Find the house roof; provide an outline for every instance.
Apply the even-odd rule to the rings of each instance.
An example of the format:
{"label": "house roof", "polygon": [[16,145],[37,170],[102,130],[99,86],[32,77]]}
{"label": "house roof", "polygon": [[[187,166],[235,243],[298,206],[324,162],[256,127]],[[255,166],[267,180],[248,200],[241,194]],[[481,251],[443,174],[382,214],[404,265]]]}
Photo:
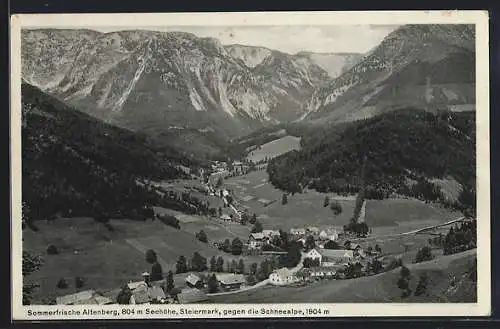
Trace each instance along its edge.
{"label": "house roof", "polygon": [[127,285],[130,290],[134,290],[141,286],[147,286],[147,284],[143,281],[138,281],[136,282],[129,282]]}
{"label": "house roof", "polygon": [[220,273],[216,274],[217,281],[218,281],[222,284],[226,285],[231,284],[242,284],[246,282],[244,275],[240,274],[225,273],[219,274]]}
{"label": "house roof", "polygon": [[148,303],[153,300],[158,300],[167,298],[162,288],[158,286],[150,286],[152,287],[145,286],[141,286],[132,291],[132,295],[134,298],[136,304],[141,304]]}
{"label": "house roof", "polygon": [[178,301],[181,303],[192,303],[204,301],[208,299],[208,297],[200,290],[195,288],[191,288],[189,289],[183,289],[177,296]]}
{"label": "house roof", "polygon": [[263,230],[262,233],[263,234],[266,236],[279,235],[280,235],[279,231],[277,230]]}
{"label": "house roof", "polygon": [[196,285],[197,283],[201,281],[200,277],[192,273],[191,273],[186,277],[185,281],[190,284],[192,285]]}
{"label": "house roof", "polygon": [[314,253],[312,254],[317,253],[321,255],[321,254],[318,248],[314,248],[307,252],[307,255],[311,255],[309,254]]}
{"label": "house roof", "polygon": [[346,250],[328,249],[322,249],[317,251],[322,255],[322,257],[340,258],[347,257],[352,258],[353,256],[353,251],[351,250]]}
{"label": "house roof", "polygon": [[89,290],[59,297],[56,298],[56,303],[59,305],[100,305],[111,304],[113,301],[109,298],[102,296],[98,294],[93,290]]}
{"label": "house roof", "polygon": [[252,233],[251,232],[250,237],[256,240],[261,240],[265,238],[266,236],[262,233]]}
{"label": "house roof", "polygon": [[304,228],[293,228],[289,230],[291,231],[289,232],[294,233],[305,233],[306,229]]}
{"label": "house roof", "polygon": [[226,214],[223,214],[221,217],[221,219],[230,219],[230,216]]}
{"label": "house roof", "polygon": [[275,274],[282,279],[285,279],[291,275],[293,275],[293,271],[292,273],[288,268],[284,267],[274,271]]}

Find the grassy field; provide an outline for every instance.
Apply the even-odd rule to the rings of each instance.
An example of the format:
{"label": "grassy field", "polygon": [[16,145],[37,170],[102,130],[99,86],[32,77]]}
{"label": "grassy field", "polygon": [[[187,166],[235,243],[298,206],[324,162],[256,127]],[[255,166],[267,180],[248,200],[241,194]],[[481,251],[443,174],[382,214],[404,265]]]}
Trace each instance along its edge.
{"label": "grassy field", "polygon": [[475,302],[476,298],[475,287],[469,282],[464,282],[456,292],[449,292],[449,278],[454,274],[458,279],[467,271],[476,255],[475,249],[463,253],[440,257],[428,262],[406,265],[410,270],[411,275],[410,288],[414,291],[417,283],[419,274],[424,272],[429,276],[428,293],[424,296],[413,296],[403,299],[397,285],[400,269],[396,269],[388,272],[372,276],[364,277],[358,279],[321,281],[302,287],[281,287],[267,286],[250,291],[232,295],[212,297],[210,302],[219,303],[282,303],[292,301],[296,302],[363,303],[406,302]]}
{"label": "grassy field", "polygon": [[[311,225],[322,227],[332,226],[340,228],[349,221],[353,214],[355,202],[354,197],[344,197],[307,190],[303,193],[288,196],[288,202],[285,206],[281,204],[283,192],[273,187],[267,180],[267,173],[263,171],[256,171],[242,176],[226,179],[224,183],[236,195],[236,201],[240,208],[248,209],[249,213],[256,213],[264,228],[289,230],[290,228]],[[388,199],[384,200],[368,200],[366,208],[366,222],[373,230],[373,235],[384,235],[404,232],[424,226],[441,223],[459,217],[459,213],[416,200],[410,199]],[[325,196],[339,201],[343,210],[340,215],[334,216],[330,208],[323,206]]]}
{"label": "grassy field", "polygon": [[[201,230],[204,230],[207,235],[209,241],[219,241],[228,238],[232,240],[233,238],[237,237],[245,241],[247,240],[251,230],[251,226],[243,226],[237,223],[221,221],[217,217],[215,219],[183,214],[179,212],[167,209],[156,207],[155,211],[162,214],[166,213],[177,217],[181,223],[181,230],[189,233],[193,235],[197,233]],[[222,213],[230,213],[227,207]]]}
{"label": "grassy field", "polygon": [[256,162],[263,160],[266,157],[272,158],[293,150],[297,150],[300,149],[300,138],[292,136],[286,136],[281,138],[280,138],[262,145],[261,147],[257,149],[252,151],[248,154],[247,159]]}
{"label": "grassy field", "polygon": [[[200,217],[198,221],[181,220],[181,230],[174,229],[157,220],[142,222],[126,220],[111,220],[112,231],[108,230],[105,226],[89,218],[58,219],[51,221],[38,222],[39,232],[27,230],[23,233],[24,242],[23,248],[43,257],[44,263],[40,270],[30,275],[29,279],[41,285],[35,292],[35,302],[41,302],[42,298],[50,298],[75,292],[74,282],[76,275],[85,278],[86,282],[84,289],[97,289],[101,291],[116,289],[129,280],[139,280],[141,273],[150,269],[151,265],[146,262],[144,253],[148,249],[153,249],[157,252],[159,261],[165,273],[171,270],[175,271],[175,264],[179,256],[184,255],[189,261],[194,252],[198,252],[209,261],[212,256],[222,256],[226,262],[233,260],[243,259],[247,267],[254,262],[260,262],[263,258],[256,256],[234,256],[221,252],[210,244],[206,244],[197,240],[193,233],[199,231],[198,227],[204,229],[208,236],[209,241],[215,239],[235,236],[248,237],[248,228],[240,226],[238,233],[232,235],[224,226]],[[56,255],[48,255],[45,250],[49,244],[55,245],[60,252]],[[56,285],[60,278],[65,278],[69,285],[69,289],[57,289]]]}

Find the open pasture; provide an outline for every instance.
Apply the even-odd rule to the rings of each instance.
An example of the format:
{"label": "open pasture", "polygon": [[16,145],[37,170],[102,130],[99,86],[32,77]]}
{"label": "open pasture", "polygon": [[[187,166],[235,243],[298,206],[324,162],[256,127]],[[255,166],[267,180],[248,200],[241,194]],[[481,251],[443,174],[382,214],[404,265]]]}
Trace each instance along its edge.
{"label": "open pasture", "polygon": [[[234,256],[223,252],[211,245],[197,240],[194,233],[203,228],[212,242],[215,238],[241,236],[245,242],[250,228],[239,225],[232,236],[221,224],[203,219],[182,223],[180,231],[168,226],[157,220],[153,221],[110,220],[112,230],[90,218],[72,218],[37,222],[38,232],[27,230],[23,232],[23,248],[35,255],[41,255],[44,263],[40,270],[29,276],[28,280],[41,284],[35,292],[35,302],[42,302],[42,297],[50,298],[75,292],[74,281],[77,276],[85,278],[85,289],[98,289],[102,291],[117,289],[125,282],[141,279],[140,274],[145,271],[150,271],[151,265],[145,261],[145,250],[154,249],[165,274],[170,270],[175,271],[176,260],[182,255],[190,260],[194,252],[198,252],[209,261],[212,256],[222,256],[226,262],[243,259],[247,268],[254,262],[259,263],[263,258],[259,256]],[[62,277],[69,283],[68,289],[59,289],[55,286]],[[48,255],[45,248],[51,244],[57,247],[58,254]]]}
{"label": "open pasture", "polygon": [[262,145],[261,147],[253,150],[247,155],[247,159],[251,161],[256,162],[263,160],[267,157],[268,158],[273,158],[290,151],[300,149],[300,138],[292,136],[286,136],[281,138],[280,138]]}
{"label": "open pasture", "polygon": [[[343,196],[321,193],[311,190],[306,190],[302,193],[287,196],[287,204],[283,205],[282,200],[283,192],[273,187],[267,180],[267,173],[263,171],[256,171],[242,176],[226,179],[225,184],[235,193],[235,201],[238,208],[247,209],[251,214],[255,212],[265,228],[288,230],[293,227],[316,226],[321,227],[334,226],[341,227],[349,222],[353,215],[355,204],[355,196]],[[366,208],[366,222],[372,229],[373,235],[378,236],[405,232],[425,226],[438,224],[459,217],[460,213],[414,199],[387,199],[385,200],[368,200]],[[324,202],[326,195],[332,200],[336,200],[342,205],[342,213],[335,216],[329,206],[324,207]]]}

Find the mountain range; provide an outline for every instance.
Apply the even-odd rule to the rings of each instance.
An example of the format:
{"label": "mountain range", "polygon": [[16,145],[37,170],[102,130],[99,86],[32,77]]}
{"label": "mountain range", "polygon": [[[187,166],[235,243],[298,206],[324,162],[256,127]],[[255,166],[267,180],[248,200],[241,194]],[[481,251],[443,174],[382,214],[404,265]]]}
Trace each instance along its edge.
{"label": "mountain range", "polygon": [[301,122],[308,125],[355,121],[404,107],[412,107],[430,110],[447,109],[458,111],[475,109],[475,60],[474,27],[470,25],[405,25],[390,33],[381,43],[365,54],[345,53],[320,54],[306,51],[290,54],[263,47],[240,45],[222,45],[219,40],[212,38],[201,38],[189,33],[136,30],[103,33],[91,30],[75,30],[53,29],[22,30],[22,72],[24,80],[62,101],[108,123],[142,133],[193,153],[220,154],[229,142],[265,127],[288,122]]}
{"label": "mountain range", "polygon": [[405,25],[390,33],[378,46],[373,49],[351,68],[336,78],[316,90],[307,104],[303,118],[321,123],[336,121],[345,122],[368,118],[385,112],[404,107],[422,108],[432,111],[439,109],[456,111],[467,110],[475,110],[475,33],[473,25],[443,25]]}
{"label": "mountain range", "polygon": [[[264,48],[235,45],[223,46],[217,39],[197,37],[193,34],[180,32],[126,31],[103,33],[90,30],[23,30],[22,65],[23,78],[29,83],[88,113],[109,123],[135,130],[155,134],[175,129],[193,128],[202,131],[217,131],[227,137],[240,136],[266,124],[293,120],[300,117],[303,102],[311,96],[315,88],[330,80],[329,73],[308,56],[302,54],[292,55]],[[339,67],[337,71],[341,70],[343,63],[336,58]]]}

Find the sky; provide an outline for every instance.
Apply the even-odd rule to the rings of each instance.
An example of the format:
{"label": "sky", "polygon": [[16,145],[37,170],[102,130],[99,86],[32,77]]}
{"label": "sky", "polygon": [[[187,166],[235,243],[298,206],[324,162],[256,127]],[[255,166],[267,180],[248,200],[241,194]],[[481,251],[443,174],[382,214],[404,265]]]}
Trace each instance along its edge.
{"label": "sky", "polygon": [[109,32],[121,30],[142,29],[160,31],[178,31],[189,32],[201,37],[213,37],[219,39],[224,45],[231,44],[238,44],[264,47],[292,54],[302,51],[308,51],[320,53],[336,53],[345,52],[364,53],[370,50],[381,42],[383,38],[399,26],[393,25],[335,25],[299,26],[292,26],[177,26],[115,28],[111,27],[85,27],[104,32]]}

